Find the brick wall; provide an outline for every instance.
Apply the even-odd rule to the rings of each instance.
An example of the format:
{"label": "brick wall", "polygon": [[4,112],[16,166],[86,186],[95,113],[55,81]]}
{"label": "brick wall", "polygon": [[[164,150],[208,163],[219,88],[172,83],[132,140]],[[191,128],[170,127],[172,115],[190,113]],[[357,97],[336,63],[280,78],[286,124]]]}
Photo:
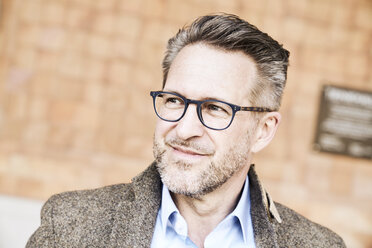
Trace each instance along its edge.
{"label": "brick wall", "polygon": [[326,83],[372,91],[371,65],[372,55],[372,2],[368,0],[261,0],[201,1],[169,0],[2,0],[0,22],[0,193],[46,200],[51,194],[67,190],[87,188],[128,181],[152,162],[152,134],[156,118],[153,112],[149,91],[161,88],[161,61],[166,41],[182,26],[202,14],[221,11],[238,14],[282,42],[291,52],[291,64],[282,108],[283,122],[273,143],[254,160],[266,187],[276,200],[290,206],[310,218],[331,228],[340,234],[350,247],[372,247],[372,161],[313,152],[312,146],[321,87]]}

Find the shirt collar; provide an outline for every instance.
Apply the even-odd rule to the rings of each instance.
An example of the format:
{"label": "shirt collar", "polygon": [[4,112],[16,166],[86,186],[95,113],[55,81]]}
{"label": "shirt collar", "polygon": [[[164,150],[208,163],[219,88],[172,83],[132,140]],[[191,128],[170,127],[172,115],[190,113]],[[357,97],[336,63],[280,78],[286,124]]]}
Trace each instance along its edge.
{"label": "shirt collar", "polygon": [[[250,198],[249,179],[247,175],[244,185],[242,193],[239,201],[236,207],[225,219],[233,217],[236,217],[239,221],[245,243],[247,244],[249,239],[253,235],[248,235],[253,233],[253,229],[252,224],[250,210],[251,209]],[[165,235],[167,229],[168,221],[173,213],[180,214],[173,200],[167,187],[163,183],[162,194],[162,199],[160,209],[161,225]]]}
{"label": "shirt collar", "polygon": [[250,210],[251,209],[250,198],[249,179],[247,175],[241,196],[239,201],[236,207],[233,211],[229,216],[235,216],[239,221],[243,235],[244,241],[247,245],[249,238],[253,235],[248,234],[253,233],[253,229],[252,224]]}
{"label": "shirt collar", "polygon": [[165,233],[167,229],[168,221],[170,217],[173,213],[179,213],[179,212],[173,200],[167,187],[163,183],[162,194],[162,198],[160,210],[161,218],[161,223],[162,229],[164,232]]}

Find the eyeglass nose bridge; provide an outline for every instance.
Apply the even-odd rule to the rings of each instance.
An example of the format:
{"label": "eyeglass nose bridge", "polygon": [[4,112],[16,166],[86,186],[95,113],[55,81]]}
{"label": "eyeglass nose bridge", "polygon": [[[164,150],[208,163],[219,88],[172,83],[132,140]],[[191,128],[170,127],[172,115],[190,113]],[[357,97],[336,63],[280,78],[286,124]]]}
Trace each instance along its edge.
{"label": "eyeglass nose bridge", "polygon": [[184,112],[180,118],[179,117],[178,121],[182,119],[183,119],[184,115],[185,116],[189,106],[189,104],[195,104],[196,106],[196,110],[199,120],[203,125],[207,127],[203,120],[201,112],[201,105],[203,102],[204,101],[193,100],[185,98],[185,108]]}

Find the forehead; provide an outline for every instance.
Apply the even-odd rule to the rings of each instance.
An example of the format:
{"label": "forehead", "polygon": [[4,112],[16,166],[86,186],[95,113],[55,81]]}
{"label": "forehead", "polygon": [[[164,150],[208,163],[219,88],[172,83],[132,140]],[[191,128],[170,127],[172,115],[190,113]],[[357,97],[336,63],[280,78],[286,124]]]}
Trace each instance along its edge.
{"label": "forehead", "polygon": [[249,101],[249,94],[250,90],[255,84],[257,76],[257,71],[255,62],[248,56],[241,52],[234,52],[226,51],[201,43],[185,46],[175,58],[170,68],[164,90],[174,91],[194,99],[210,97],[241,104]]}

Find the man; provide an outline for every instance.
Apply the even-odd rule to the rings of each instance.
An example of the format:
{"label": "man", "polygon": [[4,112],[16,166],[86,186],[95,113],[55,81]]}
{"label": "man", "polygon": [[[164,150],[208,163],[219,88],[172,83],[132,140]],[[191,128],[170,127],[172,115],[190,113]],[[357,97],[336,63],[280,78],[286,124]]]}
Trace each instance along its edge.
{"label": "man", "polygon": [[49,199],[43,208],[41,225],[29,241],[26,247],[319,247],[345,247],[342,239],[326,228],[312,222],[284,206],[273,202],[261,185],[251,163],[253,155],[268,145],[274,136],[281,118],[278,112],[282,93],[286,80],[289,52],[269,36],[233,14],[202,16],[187,27],[180,30],[169,42],[163,64],[163,90],[151,92],[155,111],[158,117],[154,138],[154,150],[155,162],[131,183],[83,191],[62,193]]}

